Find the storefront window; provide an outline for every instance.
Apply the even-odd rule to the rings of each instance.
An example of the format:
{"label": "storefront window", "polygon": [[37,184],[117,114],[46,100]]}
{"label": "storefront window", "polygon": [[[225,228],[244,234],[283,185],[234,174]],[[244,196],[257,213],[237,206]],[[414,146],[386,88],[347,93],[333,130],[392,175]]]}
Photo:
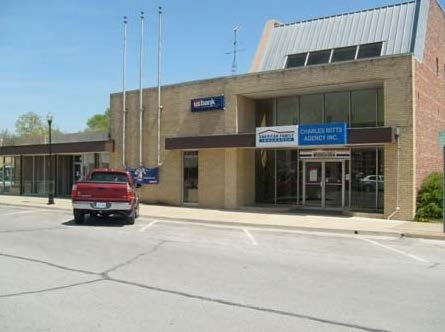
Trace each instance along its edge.
{"label": "storefront window", "polygon": [[19,186],[19,178],[17,175],[17,164],[18,158],[12,157],[0,157],[0,194],[18,194],[18,190]]}
{"label": "storefront window", "polygon": [[298,154],[297,150],[279,150],[276,152],[277,162],[277,203],[287,203],[285,204],[297,203],[298,197]]}
{"label": "storefront window", "polygon": [[277,99],[277,126],[286,125],[291,125],[298,124],[298,99],[297,95],[292,97],[285,97]]}
{"label": "storefront window", "polygon": [[198,164],[198,151],[185,151],[183,155],[183,203],[198,203]]}
{"label": "storefront window", "polygon": [[275,204],[275,166],[276,162],[275,154],[275,150],[256,150],[255,155],[256,165],[255,169],[256,181],[255,190],[256,188],[256,202],[261,203],[268,203]]}
{"label": "storefront window", "polygon": [[335,92],[333,93],[329,93],[325,94],[325,123],[342,122],[350,123],[349,122],[350,98],[350,92]]}
{"label": "storefront window", "polygon": [[274,116],[274,104],[275,100],[273,99],[268,99],[266,100],[257,100],[256,103],[256,127],[262,127],[273,126],[275,125]]}
{"label": "storefront window", "polygon": [[371,148],[367,149],[351,149],[351,209],[356,210],[382,213],[384,208],[383,204],[384,198],[384,167],[383,148]]}
{"label": "storefront window", "polygon": [[256,103],[256,127],[279,126],[305,124],[343,122],[347,123],[349,127],[369,127],[384,126],[384,93],[382,88],[374,88],[372,89],[332,92],[321,94],[315,94],[296,96],[282,97],[274,99],[258,100]]}
{"label": "storefront window", "polygon": [[352,91],[351,99],[352,107],[352,118],[351,127],[377,127],[377,99],[377,89],[370,89],[368,90],[364,90]]}
{"label": "storefront window", "polygon": [[300,96],[300,124],[304,124],[321,123],[323,122],[323,94],[315,94],[311,95],[306,95]]}

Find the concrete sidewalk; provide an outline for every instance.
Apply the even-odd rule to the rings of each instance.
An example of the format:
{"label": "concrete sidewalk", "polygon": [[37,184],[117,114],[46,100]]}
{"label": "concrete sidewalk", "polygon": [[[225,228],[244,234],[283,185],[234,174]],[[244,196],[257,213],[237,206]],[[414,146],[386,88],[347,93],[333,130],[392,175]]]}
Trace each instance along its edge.
{"label": "concrete sidewalk", "polygon": [[[425,223],[367,218],[359,217],[314,215],[307,211],[281,212],[277,209],[252,208],[244,210],[220,210],[186,207],[140,204],[140,215],[157,220],[178,220],[196,223],[207,223],[251,227],[262,227],[310,231],[333,232],[360,234],[385,235],[423,238],[445,240],[442,223]],[[55,205],[47,205],[48,199],[44,197],[14,196],[0,195],[0,205],[13,205],[54,209],[72,210],[70,199],[55,198]]]}

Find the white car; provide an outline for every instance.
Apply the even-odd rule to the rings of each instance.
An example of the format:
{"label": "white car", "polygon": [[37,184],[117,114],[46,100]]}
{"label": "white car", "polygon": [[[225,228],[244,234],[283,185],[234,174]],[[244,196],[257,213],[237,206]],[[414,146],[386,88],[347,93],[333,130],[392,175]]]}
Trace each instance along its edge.
{"label": "white car", "polygon": [[378,189],[379,190],[384,190],[384,176],[382,175],[368,175],[361,179],[360,180],[360,188],[365,191],[368,192],[375,191],[377,187]]}

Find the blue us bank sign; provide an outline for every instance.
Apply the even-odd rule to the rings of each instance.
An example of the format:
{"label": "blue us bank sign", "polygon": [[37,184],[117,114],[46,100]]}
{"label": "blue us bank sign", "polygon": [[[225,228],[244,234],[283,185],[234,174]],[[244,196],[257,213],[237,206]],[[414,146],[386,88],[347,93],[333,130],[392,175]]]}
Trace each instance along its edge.
{"label": "blue us bank sign", "polygon": [[216,96],[208,97],[193,99],[191,101],[191,112],[199,112],[215,110],[224,110],[225,106],[225,99],[224,95],[219,95],[221,96]]}
{"label": "blue us bank sign", "polygon": [[298,125],[298,146],[319,145],[343,145],[347,144],[347,123],[327,123],[325,124],[320,124]]}

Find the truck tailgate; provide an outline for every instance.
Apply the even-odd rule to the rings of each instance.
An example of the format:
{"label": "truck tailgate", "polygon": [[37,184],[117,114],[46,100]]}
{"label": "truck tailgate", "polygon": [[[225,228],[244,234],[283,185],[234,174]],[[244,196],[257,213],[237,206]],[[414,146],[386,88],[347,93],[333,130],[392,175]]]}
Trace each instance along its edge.
{"label": "truck tailgate", "polygon": [[76,200],[83,200],[106,201],[127,201],[128,199],[127,195],[128,189],[127,183],[101,182],[77,182],[77,193]]}

